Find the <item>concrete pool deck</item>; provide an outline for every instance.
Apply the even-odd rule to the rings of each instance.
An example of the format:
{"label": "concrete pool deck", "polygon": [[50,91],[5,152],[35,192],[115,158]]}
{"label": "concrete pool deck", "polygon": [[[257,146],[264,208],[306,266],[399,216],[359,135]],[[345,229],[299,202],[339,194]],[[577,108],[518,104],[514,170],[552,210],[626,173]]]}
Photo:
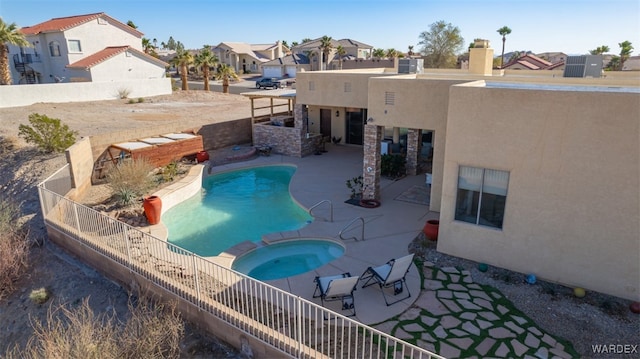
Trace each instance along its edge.
{"label": "concrete pool deck", "polygon": [[[267,234],[264,239],[268,242],[289,238],[304,237],[334,238],[347,247],[343,256],[310,272],[283,279],[266,281],[271,285],[319,304],[319,298],[313,298],[315,288],[314,277],[346,273],[361,276],[368,267],[381,265],[393,258],[399,258],[408,254],[409,244],[419,235],[427,219],[438,219],[439,213],[431,211],[425,203],[424,192],[428,193],[424,174],[409,176],[396,181],[381,179],[381,207],[365,208],[345,203],[351,193],[345,182],[362,174],[362,146],[328,145],[326,153],[299,158],[276,155],[258,157],[252,160],[211,167],[211,174],[258,165],[291,164],[298,166],[290,185],[291,194],[303,207],[310,208],[327,199],[333,206],[333,222],[329,221],[331,213],[326,202],[313,209],[314,222],[296,231]],[[569,358],[578,356],[571,344],[547,333],[517,308],[497,290],[474,283],[469,271],[451,267],[439,268],[427,262],[423,269],[412,265],[406,277],[407,288],[412,296],[387,307],[379,287],[374,285],[363,288],[361,281],[354,293],[356,315],[351,318],[446,357],[481,357]],[[357,237],[359,239],[340,239],[338,234],[356,218],[364,220],[364,241],[361,237],[362,223],[359,219],[343,233],[345,238]],[[333,302],[326,306],[346,316],[350,311],[341,311],[338,303]],[[230,257],[218,256],[216,262],[228,265],[231,261]],[[419,271],[424,273],[423,291]],[[393,293],[387,292],[388,299],[393,302]]]}
{"label": "concrete pool deck", "polygon": [[[427,219],[438,218],[438,213],[430,212],[427,205],[393,200],[412,186],[426,186],[424,174],[406,177],[397,181],[381,179],[381,206],[374,208],[365,208],[346,203],[351,193],[345,181],[362,174],[362,148],[358,146],[340,145],[328,145],[326,153],[299,158],[277,155],[261,156],[252,160],[213,167],[211,174],[252,166],[276,164],[294,164],[297,168],[290,185],[291,194],[302,206],[309,208],[327,199],[333,205],[333,222],[328,221],[331,215],[329,203],[321,204],[313,210],[315,221],[299,230],[265,235],[267,241],[299,237],[332,238],[344,244],[346,248],[343,256],[310,272],[287,278],[266,282],[274,286],[320,304],[320,299],[313,298],[315,277],[347,273],[360,276],[368,267],[381,265],[392,259],[407,255],[409,245],[420,232]],[[360,284],[354,294],[356,309],[355,319],[366,324],[379,323],[404,312],[413,304],[420,294],[420,275],[413,264],[406,277],[407,290],[411,293],[410,297],[390,306],[386,305],[380,289],[376,284],[362,289]],[[339,233],[355,220],[343,233],[344,238],[359,238],[340,240]],[[357,218],[364,220],[364,240],[362,240],[362,221]],[[398,296],[406,296],[406,291]]]}

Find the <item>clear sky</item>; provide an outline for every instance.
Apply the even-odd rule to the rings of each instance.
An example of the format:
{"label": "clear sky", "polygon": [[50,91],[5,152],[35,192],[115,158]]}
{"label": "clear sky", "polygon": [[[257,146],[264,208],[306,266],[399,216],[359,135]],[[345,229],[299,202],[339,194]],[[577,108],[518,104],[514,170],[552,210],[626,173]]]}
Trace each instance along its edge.
{"label": "clear sky", "polygon": [[608,46],[613,54],[620,53],[619,42],[630,41],[635,48],[632,55],[640,55],[640,0],[513,0],[509,1],[479,0],[323,0],[317,1],[301,0],[13,0],[0,0],[0,15],[6,23],[16,23],[19,27],[34,25],[52,18],[102,12],[122,22],[133,21],[146,38],[157,39],[158,44],[172,37],[190,49],[200,48],[204,45],[216,45],[223,41],[259,44],[284,40],[290,43],[306,38],[314,39],[326,35],[336,39],[350,38],[378,48],[386,49],[394,48],[405,53],[412,44],[419,51],[420,34],[429,29],[429,25],[441,20],[458,27],[464,39],[465,47],[476,38],[488,39],[496,54],[501,53],[501,36],[495,31],[505,25],[513,30],[507,37],[505,52],[530,50],[535,53],[548,52],[563,52],[569,54],[583,54],[602,45]]}

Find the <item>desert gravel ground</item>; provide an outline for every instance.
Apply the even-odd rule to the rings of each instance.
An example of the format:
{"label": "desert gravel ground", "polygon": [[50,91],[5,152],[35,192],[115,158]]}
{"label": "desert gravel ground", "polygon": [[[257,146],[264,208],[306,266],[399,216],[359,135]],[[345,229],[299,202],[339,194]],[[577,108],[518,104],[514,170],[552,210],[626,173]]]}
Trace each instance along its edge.
{"label": "desert gravel ground", "polygon": [[[53,294],[52,304],[76,304],[88,296],[92,307],[98,313],[115,310],[120,317],[126,316],[128,296],[127,291],[47,241],[35,186],[65,163],[64,155],[41,155],[18,139],[18,149],[0,159],[0,187],[2,192],[20,203],[23,216],[21,220],[27,224],[34,243],[45,243],[32,247],[29,270],[19,282],[17,292],[0,302],[0,355],[15,344],[24,345],[32,332],[31,321],[44,319],[49,305],[35,305],[27,298],[31,290],[46,286]],[[533,286],[526,284],[521,276],[507,271],[494,270],[484,273],[477,270],[474,263],[440,254],[428,248],[422,256],[439,266],[461,266],[471,270],[476,283],[490,285],[502,291],[515,305],[548,332],[571,341],[578,352],[585,358],[639,358],[638,347],[640,343],[640,316],[629,311],[630,301],[590,292],[582,299],[574,297],[570,288],[543,283]],[[156,124],[179,123],[189,128],[229,119],[250,117],[250,101],[242,96],[200,91],[188,91],[144,99],[144,103],[128,104],[126,100],[119,100],[56,104],[42,103],[24,107],[0,108],[0,136],[17,138],[19,124],[28,124],[28,114],[37,113],[60,119],[82,137]],[[232,358],[241,357],[237,351],[193,328],[188,328],[183,345],[183,357],[199,357]],[[635,345],[635,352],[627,355],[593,353],[591,345]]]}

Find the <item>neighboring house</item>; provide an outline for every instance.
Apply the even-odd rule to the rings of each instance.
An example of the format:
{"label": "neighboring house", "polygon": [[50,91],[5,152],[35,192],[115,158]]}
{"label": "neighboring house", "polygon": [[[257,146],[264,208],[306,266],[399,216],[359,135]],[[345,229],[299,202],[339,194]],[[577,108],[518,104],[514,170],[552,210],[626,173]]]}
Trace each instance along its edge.
{"label": "neighboring house", "polygon": [[26,39],[34,47],[22,47],[10,46],[10,56],[12,76],[14,84],[28,84],[66,82],[101,82],[118,80],[151,79],[164,77],[167,64],[143,52],[141,39],[143,34],[137,30],[103,13],[90,14],[50,19],[42,23],[20,29]]}
{"label": "neighboring house", "polygon": [[287,55],[289,51],[287,47],[283,45],[280,40],[275,43],[269,44],[251,44],[235,42],[222,42],[218,45],[212,48],[213,54],[219,59],[220,63],[230,65],[238,74],[253,73],[261,73],[263,64],[276,59],[281,58]]}
{"label": "neighboring house", "polygon": [[278,78],[285,77],[295,78],[298,71],[309,71],[310,70],[308,57],[303,54],[293,54],[263,63],[262,68],[262,77],[274,77]]}
{"label": "neighboring house", "polygon": [[506,63],[501,69],[508,70],[543,70],[558,69],[558,67],[564,65],[564,60],[560,61],[562,62],[553,63],[537,56],[529,53],[521,56]]}
{"label": "neighboring house", "polygon": [[[429,173],[430,211],[440,212],[438,251],[526,274],[533,273],[541,279],[573,287],[580,287],[636,301],[640,300],[640,163],[638,119],[640,115],[640,73],[624,72],[605,78],[563,78],[557,71],[521,70],[514,71],[492,70],[493,48],[470,48],[469,70],[424,69],[423,74],[391,74],[381,70],[306,71],[298,73],[294,115],[296,136],[279,145],[296,142],[304,149],[312,139],[341,137],[342,143],[363,146],[362,172],[365,198],[380,199],[385,189],[381,184],[381,143],[390,141],[403,147],[408,175]],[[422,168],[426,155],[431,162]]]}
{"label": "neighboring house", "polygon": [[567,54],[566,54],[562,52],[545,52],[543,53],[539,53],[534,55],[537,57],[543,59],[553,64],[560,63],[560,62],[564,63],[565,62],[567,58]]}
{"label": "neighboring house", "polygon": [[[322,44],[321,37],[292,47],[292,54],[301,54],[307,56],[310,61],[310,71],[325,70],[331,70],[340,69],[339,61],[344,60],[363,60],[371,58],[373,47],[369,45],[350,39],[335,40],[331,39],[331,50],[328,57],[328,60],[323,58],[323,54],[320,45]],[[336,49],[341,45],[345,52],[344,56],[338,56]],[[325,62],[329,62],[329,68],[325,68]]]}
{"label": "neighboring house", "polygon": [[640,71],[640,56],[631,56],[624,62],[623,66],[622,71]]}

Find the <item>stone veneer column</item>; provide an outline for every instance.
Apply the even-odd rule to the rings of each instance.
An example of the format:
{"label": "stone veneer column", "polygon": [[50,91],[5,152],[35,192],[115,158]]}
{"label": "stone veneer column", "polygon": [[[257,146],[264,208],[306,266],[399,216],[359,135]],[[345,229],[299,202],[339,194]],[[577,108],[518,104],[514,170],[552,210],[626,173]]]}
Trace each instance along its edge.
{"label": "stone veneer column", "polygon": [[421,142],[421,129],[408,129],[407,140],[406,165],[406,171],[407,175],[418,175],[418,161],[420,152]]}
{"label": "stone veneer column", "polygon": [[307,127],[308,110],[305,105],[295,103],[293,107],[294,121],[294,128],[300,129],[301,137],[305,137],[308,130]]}
{"label": "stone veneer column", "polygon": [[380,158],[381,143],[383,136],[383,127],[369,124],[364,126],[363,171],[363,198],[380,200],[380,186],[381,156]]}

